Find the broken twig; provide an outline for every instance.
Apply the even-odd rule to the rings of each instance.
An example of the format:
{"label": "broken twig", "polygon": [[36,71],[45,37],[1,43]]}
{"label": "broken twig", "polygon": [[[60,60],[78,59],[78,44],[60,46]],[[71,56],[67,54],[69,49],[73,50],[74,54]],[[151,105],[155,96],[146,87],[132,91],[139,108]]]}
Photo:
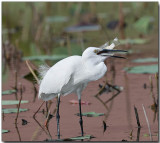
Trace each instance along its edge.
{"label": "broken twig", "polygon": [[40,83],[38,78],[29,64],[27,60],[26,59],[26,63],[30,71],[36,80],[38,84],[39,83]]}
{"label": "broken twig", "polygon": [[142,103],[142,106],[146,120],[148,127],[150,136],[150,140],[153,141],[152,138],[150,127],[149,121],[146,113],[145,108]]}
{"label": "broken twig", "polygon": [[18,106],[17,116],[16,116],[15,120],[15,124],[17,124],[18,114],[19,116],[19,110],[22,98],[22,84],[20,82],[20,100]]}
{"label": "broken twig", "polygon": [[134,109],[136,117],[138,128],[141,128],[141,125],[140,124],[138,112],[136,107],[134,105]]}

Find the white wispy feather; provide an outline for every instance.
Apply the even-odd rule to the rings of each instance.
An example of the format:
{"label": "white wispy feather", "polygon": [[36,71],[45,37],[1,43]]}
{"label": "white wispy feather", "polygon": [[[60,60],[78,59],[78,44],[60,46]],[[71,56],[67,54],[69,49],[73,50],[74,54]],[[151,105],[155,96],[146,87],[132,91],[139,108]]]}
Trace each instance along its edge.
{"label": "white wispy feather", "polygon": [[47,72],[50,68],[51,67],[46,64],[42,65],[40,65],[38,71],[40,80],[39,81],[39,85],[41,83],[41,79],[43,79],[43,78],[46,74]]}

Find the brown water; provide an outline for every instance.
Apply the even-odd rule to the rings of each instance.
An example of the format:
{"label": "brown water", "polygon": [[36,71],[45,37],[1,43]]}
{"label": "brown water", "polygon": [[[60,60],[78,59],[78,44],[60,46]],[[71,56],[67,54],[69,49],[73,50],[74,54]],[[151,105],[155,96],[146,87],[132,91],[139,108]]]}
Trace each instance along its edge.
{"label": "brown water", "polygon": [[[153,122],[154,112],[148,107],[153,104],[153,103],[149,88],[145,89],[144,90],[143,86],[145,82],[149,86],[149,74],[127,74],[122,70],[127,64],[132,65],[143,65],[139,64],[131,63],[130,60],[138,57],[157,56],[157,48],[153,51],[149,47],[146,53],[141,54],[132,56],[128,58],[129,63],[123,60],[116,60],[115,64],[116,66],[116,77],[115,84],[124,87],[124,89],[113,101],[111,110],[106,120],[107,129],[103,134],[103,124],[104,116],[96,117],[83,117],[84,133],[86,135],[92,135],[96,138],[91,139],[91,141],[123,141],[121,140],[136,141],[137,139],[137,126],[135,114],[134,109],[134,104],[138,110],[140,122],[142,127],[140,131],[139,141],[150,141],[150,137],[145,137],[144,134],[149,134],[149,133],[142,107],[142,103],[146,110],[150,125],[153,141],[158,141],[158,135],[157,137],[158,127],[158,121]],[[29,103],[25,104],[21,104],[21,108],[26,108],[30,110],[26,112],[20,112],[18,120],[18,130],[14,124],[16,115],[15,113],[11,114],[5,114],[4,120],[2,120],[2,128],[11,131],[8,133],[2,134],[2,141],[42,141],[50,138],[41,128],[33,118],[33,115],[43,101],[37,99],[33,103],[34,91],[32,84],[21,77],[30,71],[28,69],[25,64],[26,63],[22,63],[21,69],[17,80],[25,86],[25,90],[23,94],[23,100],[29,100]],[[60,123],[61,139],[66,138],[80,136],[81,132],[79,124],[79,117],[75,115],[79,110],[78,104],[73,105],[68,102],[73,99],[77,100],[77,96],[73,94],[66,96],[61,98],[60,111]],[[90,105],[82,105],[82,112],[87,112],[94,111],[98,113],[109,113],[101,102],[97,100],[94,96],[99,89],[98,85],[104,83],[105,77],[104,78],[94,82],[89,83],[87,87],[82,94],[82,101],[87,101],[91,103]],[[49,129],[52,139],[57,139],[56,133],[57,135],[56,119],[54,116],[49,123]],[[3,86],[3,90],[11,89],[14,84],[14,77],[12,71],[8,80]],[[42,126],[44,125],[45,117],[42,112],[38,112],[36,118]],[[15,95],[5,95],[1,97],[4,100],[15,100]],[[110,65],[109,61],[107,62],[108,68],[107,77],[110,82],[112,75],[111,77]],[[100,98],[104,101],[110,98],[113,94],[103,94]],[[52,113],[56,106],[56,100],[54,99],[52,105],[50,109]],[[156,86],[156,82],[152,73],[154,86],[154,90],[155,96],[157,91]],[[29,123],[26,125],[22,125],[21,119],[26,119]],[[7,108],[16,107],[16,104],[11,106],[3,106],[3,108]],[[46,110],[45,103],[39,111]],[[131,140],[130,133],[133,129]],[[110,101],[107,105],[109,107],[111,103]],[[144,50],[143,46],[141,50]]]}

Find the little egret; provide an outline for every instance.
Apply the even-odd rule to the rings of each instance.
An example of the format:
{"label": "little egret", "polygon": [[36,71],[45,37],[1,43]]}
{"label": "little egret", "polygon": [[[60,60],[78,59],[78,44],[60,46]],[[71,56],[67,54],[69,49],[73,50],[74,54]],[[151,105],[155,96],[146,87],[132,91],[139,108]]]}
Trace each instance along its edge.
{"label": "little egret", "polygon": [[116,45],[117,47],[118,40],[119,39],[115,38],[112,44],[108,46],[108,42],[99,48],[95,47],[89,47],[83,52],[82,56],[71,56],[64,59],[56,63],[54,66],[50,67],[41,66],[40,70],[40,74],[42,77],[42,79],[40,83],[39,93],[38,97],[46,101],[50,100],[58,96],[57,111],[56,117],[57,121],[57,131],[58,139],[60,139],[60,130],[59,123],[60,117],[59,112],[60,100],[60,96],[63,95],[63,96],[67,95],[71,93],[76,93],[78,97],[79,103],[80,120],[79,121],[81,129],[81,135],[83,136],[84,132],[83,131],[83,124],[81,108],[81,94],[83,90],[87,85],[89,81],[95,81],[101,78],[106,74],[107,68],[104,62],[108,57],[124,58],[125,57],[115,56],[114,53],[117,52],[127,52],[124,50],[119,50],[113,49]]}

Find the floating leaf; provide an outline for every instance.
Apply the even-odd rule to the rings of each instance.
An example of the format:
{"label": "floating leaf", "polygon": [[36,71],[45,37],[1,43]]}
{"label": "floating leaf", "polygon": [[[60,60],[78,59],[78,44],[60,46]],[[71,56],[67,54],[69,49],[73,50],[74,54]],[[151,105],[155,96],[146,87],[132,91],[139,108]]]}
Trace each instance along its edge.
{"label": "floating leaf", "polygon": [[33,61],[31,60],[43,61],[43,62],[47,60],[51,60],[52,61],[56,60],[60,60],[67,57],[67,55],[54,55],[50,56],[44,55],[40,55],[38,56],[32,56],[24,57],[23,60],[29,60]]}
{"label": "floating leaf", "polygon": [[2,95],[7,95],[11,94],[16,93],[16,90],[5,90],[7,91],[2,91]]}
{"label": "floating leaf", "polygon": [[68,17],[64,16],[49,16],[47,17],[46,17],[45,21],[48,23],[59,23],[66,22],[70,19]]}
{"label": "floating leaf", "polygon": [[2,133],[8,133],[9,131],[10,130],[6,130],[2,129]]}
{"label": "floating leaf", "polygon": [[131,62],[139,63],[152,62],[158,62],[158,58],[139,58],[141,59],[136,59]]}
{"label": "floating leaf", "polygon": [[76,140],[89,139],[94,138],[94,137],[90,135],[85,135],[87,136],[81,136],[69,138],[71,140]]}
{"label": "floating leaf", "polygon": [[125,39],[123,40],[121,39],[119,40],[121,45],[129,44],[133,44],[131,45],[136,44],[145,44],[149,42],[149,40],[147,39]]}
{"label": "floating leaf", "polygon": [[[147,134],[143,134],[144,137],[149,137],[151,135]],[[158,136],[158,134],[152,134],[152,136]]]}
{"label": "floating leaf", "polygon": [[79,140],[90,139],[95,138],[95,137],[91,135],[87,135],[85,136],[71,137],[72,138],[59,139],[53,140],[47,139],[43,141],[47,141],[51,142],[52,140],[52,142],[61,141],[74,141]]}
{"label": "floating leaf", "polygon": [[97,31],[101,29],[101,26],[99,25],[86,25],[88,26],[84,25],[86,26],[74,26],[68,27],[63,30],[66,32],[78,32],[91,31]]}
{"label": "floating leaf", "polygon": [[[104,115],[104,113],[100,113],[90,112],[85,112],[87,113],[82,113],[82,116],[91,117],[105,116]],[[79,113],[75,114],[78,116],[79,116]]]}
{"label": "floating leaf", "polygon": [[152,73],[150,74],[155,73],[159,72],[158,71],[158,65],[156,64],[154,65],[142,66],[128,67],[127,67],[123,69],[129,73],[133,73],[138,74],[142,73],[143,74],[147,74]]}
{"label": "floating leaf", "polygon": [[[2,112],[5,113],[17,113],[18,111],[18,109],[16,108],[12,108],[8,109],[2,109]],[[20,107],[19,112],[24,112],[28,110],[29,109],[21,109]]]}
{"label": "floating leaf", "polygon": [[[2,100],[2,105],[10,105],[19,104],[19,100]],[[23,101],[22,99],[21,104],[24,103],[28,103],[28,101],[24,100]]]}
{"label": "floating leaf", "polygon": [[150,16],[144,16],[142,17],[133,24],[135,25],[133,25],[136,30],[145,34],[149,33],[153,28],[153,24],[154,18]]}
{"label": "floating leaf", "polygon": [[147,134],[142,135],[145,137],[149,137],[151,135]]}
{"label": "floating leaf", "polygon": [[[30,72],[24,76],[22,77],[31,82],[37,83],[35,82],[37,82],[34,77],[32,73]],[[36,70],[34,70],[34,72],[38,78],[38,71]]]}

